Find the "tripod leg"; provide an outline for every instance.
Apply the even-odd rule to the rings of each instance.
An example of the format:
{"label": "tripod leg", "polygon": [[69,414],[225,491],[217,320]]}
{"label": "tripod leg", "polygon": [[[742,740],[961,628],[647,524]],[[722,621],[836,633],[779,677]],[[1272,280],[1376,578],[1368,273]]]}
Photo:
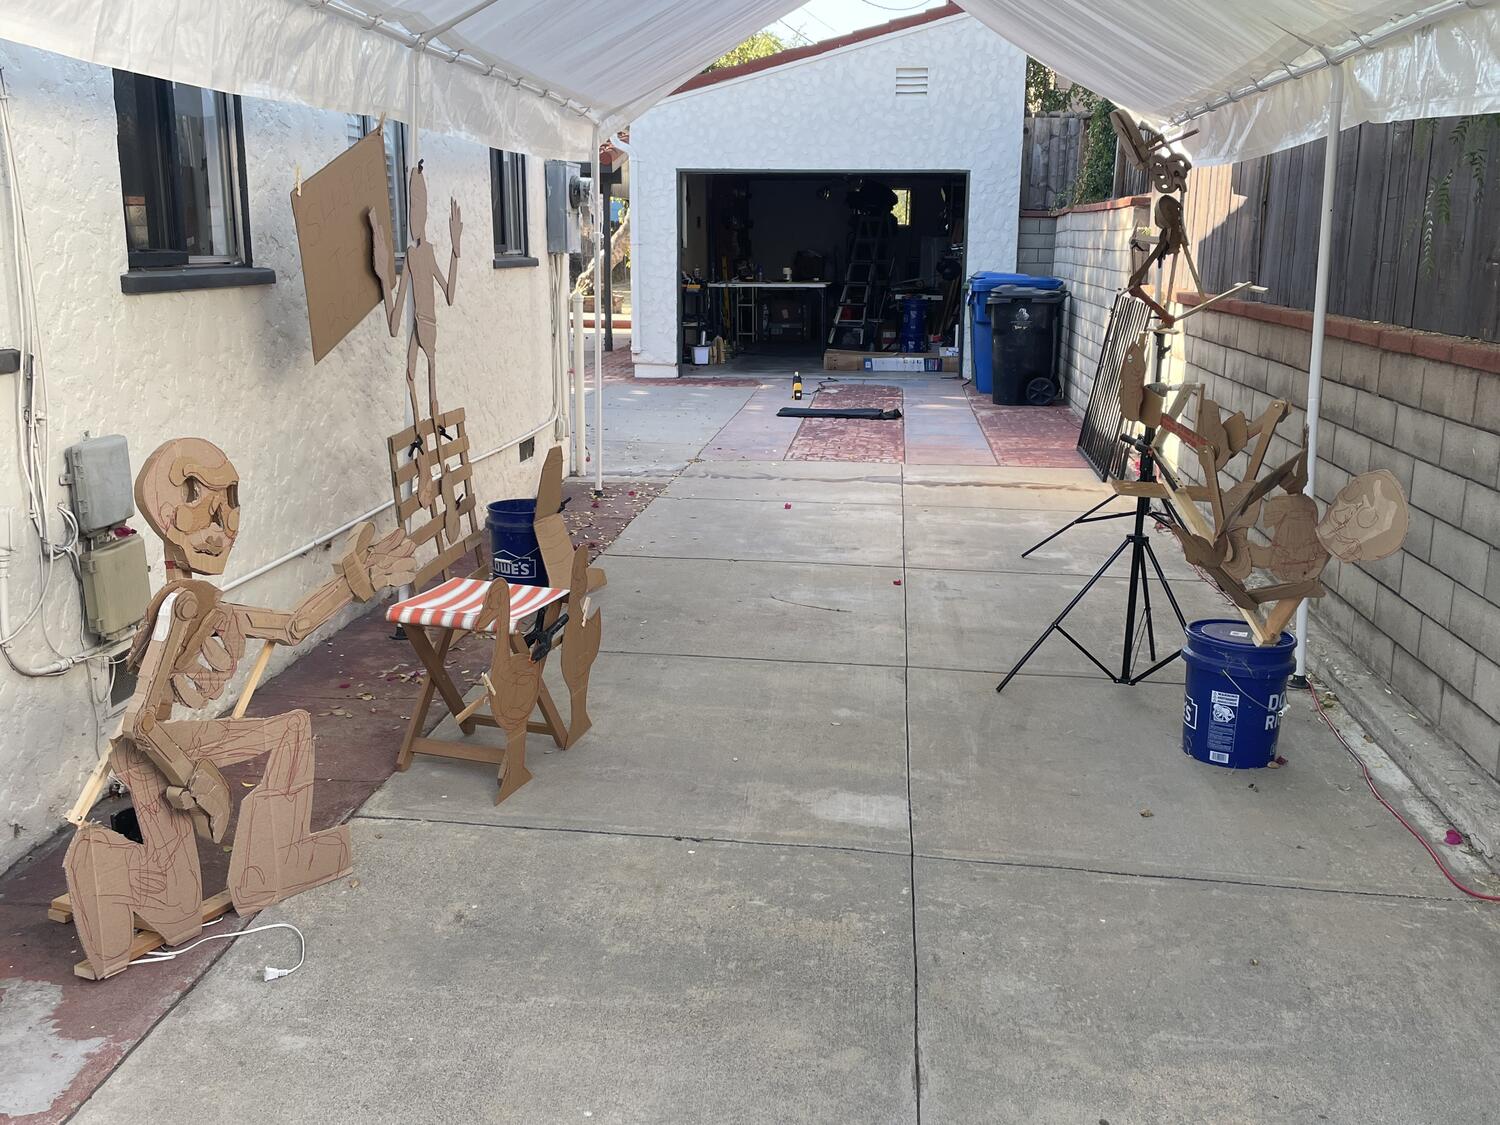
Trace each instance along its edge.
{"label": "tripod leg", "polygon": [[1169,582],[1165,575],[1152,547],[1148,540],[1145,546],[1146,553],[1150,560],[1158,579],[1166,593],[1180,626],[1185,630],[1187,623]]}
{"label": "tripod leg", "polygon": [[1107,497],[1088,511],[1070,521],[1040,541],[1034,544],[1021,554],[1022,559],[1028,557],[1034,552],[1061,535],[1074,526],[1086,521],[1089,517],[1116,498],[1112,495]]}
{"label": "tripod leg", "polygon": [[1127,610],[1124,627],[1124,636],[1120,680],[1129,681],[1133,659],[1134,632],[1136,625],[1137,589],[1144,563],[1141,557],[1140,540],[1135,534],[1127,538],[1126,543],[1131,546],[1131,567],[1127,599]]}
{"label": "tripod leg", "polygon": [[1061,623],[1076,606],[1102,577],[1131,542],[1127,536],[1064,608],[1038,637],[997,686],[996,691],[1001,693],[1036,651],[1053,632],[1060,630]]}
{"label": "tripod leg", "polygon": [[[1154,662],[1157,658],[1150,594],[1150,587],[1149,576],[1143,560],[1140,567],[1141,590],[1143,606],[1143,615],[1150,659]],[[1142,545],[1148,547],[1149,543]]]}

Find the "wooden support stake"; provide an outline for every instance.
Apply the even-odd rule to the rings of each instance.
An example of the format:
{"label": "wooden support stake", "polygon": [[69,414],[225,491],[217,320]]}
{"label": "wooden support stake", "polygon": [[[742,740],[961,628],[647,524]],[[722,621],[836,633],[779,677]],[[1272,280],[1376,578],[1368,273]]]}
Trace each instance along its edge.
{"label": "wooden support stake", "polygon": [[244,717],[254,693],[268,665],[275,643],[271,640],[266,640],[259,651],[231,715],[232,719],[240,719]]}

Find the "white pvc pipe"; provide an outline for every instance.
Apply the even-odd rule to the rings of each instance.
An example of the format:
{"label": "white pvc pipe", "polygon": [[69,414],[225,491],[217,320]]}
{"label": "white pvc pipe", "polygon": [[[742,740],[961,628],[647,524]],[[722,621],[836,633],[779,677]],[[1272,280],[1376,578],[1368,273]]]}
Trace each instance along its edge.
{"label": "white pvc pipe", "polygon": [[600,154],[601,136],[597,125],[593,132],[594,182],[591,196],[595,214],[594,233],[595,251],[593,336],[594,340],[595,412],[595,435],[594,462],[597,493],[603,493],[603,462],[602,449],[604,418],[604,383],[602,367],[603,345],[603,271],[605,267],[603,259],[603,226],[608,220],[606,202],[602,194],[604,189],[603,174]]}
{"label": "white pvc pipe", "polygon": [[574,293],[571,302],[573,423],[573,474],[582,478],[587,475],[586,410],[587,372],[585,362],[585,343],[583,325],[583,298],[581,293]]}
{"label": "white pvc pipe", "polygon": [[[1344,74],[1341,63],[1330,67],[1331,80],[1328,111],[1328,128],[1323,169],[1321,204],[1306,405],[1307,443],[1307,494],[1315,498],[1322,369],[1325,346],[1328,289],[1331,261],[1332,223],[1341,126]],[[1300,678],[1306,676],[1306,644],[1309,602],[1305,599],[1299,604],[1296,615],[1296,673]]]}

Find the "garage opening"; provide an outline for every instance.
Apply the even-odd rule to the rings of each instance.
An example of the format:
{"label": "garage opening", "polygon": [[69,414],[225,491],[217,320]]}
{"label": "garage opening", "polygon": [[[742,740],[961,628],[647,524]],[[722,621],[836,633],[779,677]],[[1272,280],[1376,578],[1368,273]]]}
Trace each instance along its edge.
{"label": "garage opening", "polygon": [[680,342],[684,371],[731,375],[780,374],[796,369],[942,374],[959,372],[968,184],[965,172],[712,172],[679,173]]}

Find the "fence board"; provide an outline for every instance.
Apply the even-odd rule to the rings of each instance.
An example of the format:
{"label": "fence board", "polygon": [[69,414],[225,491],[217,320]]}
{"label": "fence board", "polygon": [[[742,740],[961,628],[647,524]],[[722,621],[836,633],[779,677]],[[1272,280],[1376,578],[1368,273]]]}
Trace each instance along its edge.
{"label": "fence board", "polygon": [[1086,118],[1083,114],[1068,112],[1028,116],[1023,125],[1023,147],[1020,206],[1024,209],[1053,209],[1062,205],[1071,194],[1079,171]]}
{"label": "fence board", "polygon": [[[1500,185],[1489,183],[1481,193],[1450,137],[1456,118],[1420,123],[1402,122],[1354,127],[1343,134],[1335,191],[1330,312],[1500,342]],[[1267,287],[1266,301],[1307,310],[1313,302],[1324,141],[1319,141],[1226,168],[1195,168],[1189,182],[1188,227],[1206,287],[1218,291],[1245,279]],[[1424,265],[1421,252],[1424,213],[1433,183],[1453,171],[1451,219],[1434,223],[1430,261]],[[1490,125],[1482,140],[1490,176],[1500,175],[1500,125]]]}

